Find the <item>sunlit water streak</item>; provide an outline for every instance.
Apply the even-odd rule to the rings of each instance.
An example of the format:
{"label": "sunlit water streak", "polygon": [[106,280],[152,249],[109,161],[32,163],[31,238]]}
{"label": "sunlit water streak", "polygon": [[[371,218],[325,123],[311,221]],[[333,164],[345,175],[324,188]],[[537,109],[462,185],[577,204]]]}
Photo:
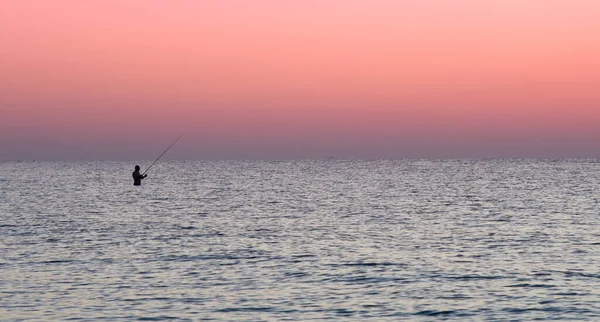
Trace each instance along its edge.
{"label": "sunlit water streak", "polygon": [[530,160],[420,161],[180,162],[158,162],[140,188],[132,185],[133,162],[74,162],[0,163],[0,320],[59,321],[70,319],[123,321],[140,320],[221,320],[225,321],[370,320],[374,321],[423,320],[600,320],[600,165],[593,160],[534,161]]}

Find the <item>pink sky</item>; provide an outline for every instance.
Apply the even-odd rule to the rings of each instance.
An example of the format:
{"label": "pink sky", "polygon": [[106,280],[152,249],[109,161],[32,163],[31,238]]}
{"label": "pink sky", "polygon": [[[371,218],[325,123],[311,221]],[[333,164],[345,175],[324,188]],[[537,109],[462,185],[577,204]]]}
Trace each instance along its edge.
{"label": "pink sky", "polygon": [[152,159],[183,131],[187,134],[169,153],[169,158],[206,159],[400,158],[547,157],[600,157],[600,1],[594,0],[314,0],[292,1],[268,0],[88,0],[2,0],[0,6],[0,160],[33,159],[63,160]]}

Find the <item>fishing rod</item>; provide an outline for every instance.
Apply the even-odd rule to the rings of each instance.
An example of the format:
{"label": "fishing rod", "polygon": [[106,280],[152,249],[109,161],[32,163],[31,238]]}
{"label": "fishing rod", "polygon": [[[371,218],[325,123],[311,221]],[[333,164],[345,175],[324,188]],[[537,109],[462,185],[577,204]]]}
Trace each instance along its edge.
{"label": "fishing rod", "polygon": [[182,136],[183,138],[183,134],[181,134],[167,149],[163,152],[158,157],[146,170],[142,175],[145,175],[154,164],[170,149]]}

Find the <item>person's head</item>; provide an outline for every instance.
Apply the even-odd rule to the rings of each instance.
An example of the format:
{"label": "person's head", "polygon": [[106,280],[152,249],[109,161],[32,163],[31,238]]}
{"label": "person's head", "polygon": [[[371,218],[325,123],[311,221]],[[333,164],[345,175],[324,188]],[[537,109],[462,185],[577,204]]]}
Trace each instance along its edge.
{"label": "person's head", "polygon": [[138,165],[135,166],[135,171],[139,171],[140,170],[140,166]]}

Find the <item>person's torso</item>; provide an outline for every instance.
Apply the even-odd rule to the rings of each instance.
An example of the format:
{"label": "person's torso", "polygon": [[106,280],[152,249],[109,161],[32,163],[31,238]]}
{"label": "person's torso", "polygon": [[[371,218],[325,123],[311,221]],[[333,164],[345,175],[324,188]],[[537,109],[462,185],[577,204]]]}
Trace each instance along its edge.
{"label": "person's torso", "polygon": [[141,176],[139,172],[138,171],[134,171],[132,174],[134,181],[134,185],[141,185]]}

